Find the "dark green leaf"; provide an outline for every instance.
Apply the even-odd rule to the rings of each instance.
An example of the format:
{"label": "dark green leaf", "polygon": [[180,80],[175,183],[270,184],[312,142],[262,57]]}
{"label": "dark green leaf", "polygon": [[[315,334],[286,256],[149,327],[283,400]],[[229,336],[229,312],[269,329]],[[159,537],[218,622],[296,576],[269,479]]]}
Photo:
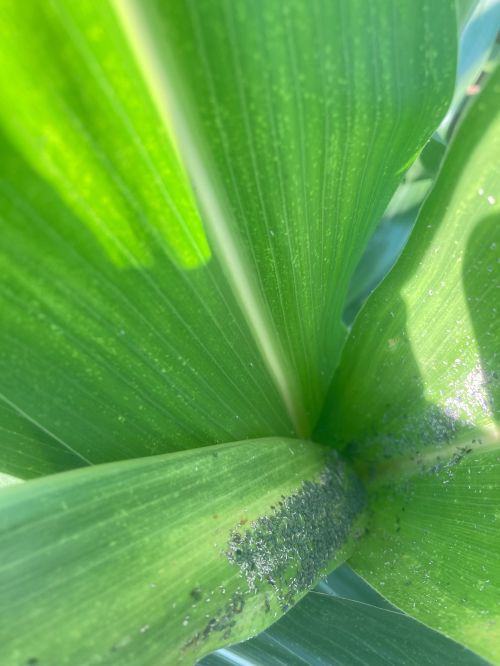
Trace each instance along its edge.
{"label": "dark green leaf", "polygon": [[264,633],[249,641],[221,651],[202,660],[203,666],[223,666],[228,663],[237,666],[446,666],[487,666],[487,662],[459,645],[407,616],[354,601],[333,597],[312,591],[289,613]]}
{"label": "dark green leaf", "polygon": [[6,2],[0,4],[0,116],[7,136],[0,137],[0,226],[2,238],[0,253],[0,392],[2,436],[1,469],[25,478],[81,465],[154,454],[183,448],[270,434],[292,435],[293,427],[218,262],[209,247],[187,181],[108,2]]}
{"label": "dark green leaf", "polygon": [[332,595],[336,597],[342,597],[349,600],[362,602],[370,605],[393,611],[398,612],[398,609],[392,605],[358,575],[357,575],[346,562],[333,571],[328,577],[320,582],[315,589],[315,591]]}

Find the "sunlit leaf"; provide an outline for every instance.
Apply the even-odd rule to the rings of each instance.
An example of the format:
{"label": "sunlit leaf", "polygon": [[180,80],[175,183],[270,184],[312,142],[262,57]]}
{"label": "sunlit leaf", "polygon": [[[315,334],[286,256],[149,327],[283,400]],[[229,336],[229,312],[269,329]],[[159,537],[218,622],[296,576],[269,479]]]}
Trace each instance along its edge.
{"label": "sunlit leaf", "polygon": [[[293,410],[297,428],[308,433],[315,420],[342,347],[345,332],[341,317],[350,278],[368,240],[405,170],[426,141],[446,108],[454,79],[455,29],[454,5],[450,2],[376,1],[292,1],[172,0],[119,0],[115,3],[161,112],[172,119],[181,151],[198,194],[210,235],[276,379]],[[251,302],[246,297],[247,284],[255,282],[257,297]],[[269,310],[271,318],[269,332],[260,325]]]}
{"label": "sunlit leaf", "polygon": [[491,659],[500,662],[500,565],[500,518],[499,399],[500,379],[498,336],[500,325],[498,302],[500,227],[500,70],[495,72],[461,125],[449,151],[437,183],[425,205],[409,243],[395,269],[371,297],[356,322],[332,388],[319,430],[323,438],[333,437],[339,446],[347,446],[348,454],[371,487],[373,517],[369,532],[351,562],[355,568],[397,606]]}
{"label": "sunlit leaf", "polygon": [[188,184],[108,2],[9,2],[0,2],[0,115],[6,135],[0,139],[0,224],[2,239],[0,254],[0,383],[1,467],[5,471],[27,477],[77,466],[268,434],[290,435],[294,430],[216,258],[211,253]]}
{"label": "sunlit leaf", "polygon": [[[159,665],[192,662],[206,652],[261,631],[291,606],[324,574],[346,558],[364,533],[363,492],[356,478],[332,451],[300,440],[260,439],[206,448],[211,444],[274,435],[310,436],[341,353],[346,331],[341,319],[352,277],[369,238],[405,172],[442,118],[452,95],[455,66],[455,20],[453,0],[348,0],[234,0],[25,0],[0,0],[0,234],[0,486],[0,516],[0,663],[10,666]],[[19,483],[21,479],[103,462],[133,458],[36,480]],[[192,450],[158,457],[150,456],[180,449]],[[395,647],[391,633],[386,654]]]}
{"label": "sunlit leaf", "polygon": [[[84,465],[269,434],[308,434],[339,356],[344,333],[340,319],[349,279],[370,233],[409,162],[429,136],[446,108],[453,85],[455,40],[452,2],[375,2],[349,2],[286,3],[274,2],[96,2],[92,0],[54,0],[50,2],[3,0],[0,5],[0,120],[2,125],[0,181],[1,267],[1,399],[7,420],[1,468],[24,478]],[[171,101],[175,132],[162,101],[173,74],[170,61],[184,77]],[[202,222],[178,150],[202,203]],[[156,29],[172,56],[166,57],[154,42]],[[150,58],[159,68],[151,73]]]}

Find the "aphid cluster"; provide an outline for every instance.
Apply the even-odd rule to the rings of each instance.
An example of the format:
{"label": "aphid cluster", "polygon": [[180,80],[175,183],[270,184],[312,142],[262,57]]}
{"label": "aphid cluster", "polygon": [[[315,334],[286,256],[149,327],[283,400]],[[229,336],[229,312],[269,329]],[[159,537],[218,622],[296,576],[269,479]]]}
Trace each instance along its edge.
{"label": "aphid cluster", "polygon": [[226,554],[230,562],[239,567],[242,576],[246,579],[250,591],[257,592],[266,587],[272,587],[283,612],[294,603],[296,597],[308,589],[346,541],[354,520],[365,505],[364,489],[338,457],[334,451],[328,453],[324,471],[316,481],[304,481],[298,491],[288,496],[282,496],[277,507],[271,507],[272,513],[257,519],[242,533],[236,530],[231,533]]}

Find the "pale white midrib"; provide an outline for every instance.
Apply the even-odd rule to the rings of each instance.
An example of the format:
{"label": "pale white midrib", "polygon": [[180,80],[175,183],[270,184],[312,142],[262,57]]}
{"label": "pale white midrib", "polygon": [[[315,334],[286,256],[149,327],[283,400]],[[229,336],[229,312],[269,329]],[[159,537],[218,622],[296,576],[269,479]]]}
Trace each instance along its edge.
{"label": "pale white midrib", "polygon": [[154,39],[139,3],[134,0],[112,0],[113,6],[131,46],[155,105],[168,133],[174,126],[177,143],[181,146],[183,162],[186,166],[204,211],[204,221],[208,228],[211,241],[238,303],[245,317],[265,363],[284,404],[296,434],[301,438],[309,435],[302,397],[296,378],[290,367],[278,338],[266,303],[262,301],[256,281],[245,255],[232,230],[236,227],[229,222],[231,213],[219,187],[217,187],[207,155],[194,140],[186,113],[180,107],[174,85],[153,45]]}

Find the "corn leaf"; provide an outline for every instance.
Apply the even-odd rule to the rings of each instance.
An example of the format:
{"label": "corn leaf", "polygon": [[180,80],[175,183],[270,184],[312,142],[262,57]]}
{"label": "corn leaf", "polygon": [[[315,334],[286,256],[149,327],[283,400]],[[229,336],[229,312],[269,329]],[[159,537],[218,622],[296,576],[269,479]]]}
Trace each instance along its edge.
{"label": "corn leaf", "polygon": [[412,237],[396,267],[369,300],[356,321],[318,430],[324,439],[334,435],[369,484],[373,516],[369,530],[351,564],[395,605],[500,664],[500,554],[499,417],[500,373],[497,341],[500,324],[498,302],[500,227],[500,70],[496,70],[460,125],[434,189],[425,204]]}
{"label": "corn leaf", "polygon": [[[155,9],[150,3],[116,2],[116,9],[131,36],[127,42],[110,3],[64,0],[45,3],[3,0],[0,6],[2,162],[0,177],[0,222],[2,226],[2,386],[5,444],[2,455],[3,470],[25,478],[62,469],[253,436],[308,432],[337,359],[343,337],[340,314],[350,275],[373,225],[395,187],[402,169],[426,140],[445,109],[452,88],[454,46],[451,3],[376,3],[366,18],[364,3],[315,3],[311,8],[295,3],[284,9],[281,3],[162,3],[147,30],[168,22],[167,39],[193,103],[181,110],[189,117],[195,106],[202,118],[186,139],[178,122],[175,137],[188,167],[199,164],[190,174],[202,203],[203,221],[171,137],[171,122],[157,102],[171,73],[167,59],[160,61],[160,76],[148,90],[138,67],[153,46],[153,36],[136,35],[142,21],[129,25],[134,13]],[[214,219],[206,181],[223,181]],[[195,161],[208,142],[208,161]]]}
{"label": "corn leaf", "polygon": [[247,638],[270,624],[302,596],[326,572],[348,556],[363,525],[364,492],[355,476],[330,448],[302,441],[271,438],[223,445],[70,471],[2,489],[0,496],[0,590],[0,663],[15,666],[54,664],[61,666],[83,666],[98,663],[126,665],[193,663],[197,657],[225,644]]}
{"label": "corn leaf", "polygon": [[291,435],[293,427],[209,243],[188,182],[166,130],[156,112],[126,40],[108,2],[0,2],[0,117],[1,121],[0,222],[2,241],[0,252],[0,393],[2,437],[1,469],[24,478],[74,467],[271,434]]}
{"label": "corn leaf", "polygon": [[249,641],[218,652],[203,659],[199,666],[323,666],[327,664],[331,666],[442,666],[447,663],[456,666],[488,666],[487,662],[463,647],[405,615],[359,602],[336,597],[312,591],[289,613],[261,635]]}
{"label": "corn leaf", "polygon": [[[4,445],[2,449],[2,471],[26,478],[73,467],[270,434],[309,433],[344,340],[340,316],[350,276],[375,222],[393,192],[403,170],[436,126],[451,95],[454,71],[455,34],[452,2],[375,2],[351,2],[282,3],[278,2],[95,2],[91,0],[53,0],[49,2],[2,0],[0,7],[0,111],[2,163],[0,168],[1,280],[1,387]],[[162,104],[172,82],[171,113]]]}
{"label": "corn leaf", "polygon": [[[250,275],[257,277],[256,289],[265,310],[271,311],[272,326],[280,345],[284,380],[276,376],[277,384],[286,384],[287,402],[294,406],[296,426],[307,434],[316,418],[346,335],[341,316],[349,281],[369,237],[409,163],[424,144],[446,107],[454,76],[454,9],[451,3],[375,2],[287,2],[260,0],[256,2],[127,0],[115,2],[158,104],[172,119],[180,147],[210,225],[236,289],[242,293]],[[256,331],[260,335],[256,312],[246,310]],[[240,275],[230,268],[237,256]],[[227,237],[236,238],[234,248],[227,245]]]}

